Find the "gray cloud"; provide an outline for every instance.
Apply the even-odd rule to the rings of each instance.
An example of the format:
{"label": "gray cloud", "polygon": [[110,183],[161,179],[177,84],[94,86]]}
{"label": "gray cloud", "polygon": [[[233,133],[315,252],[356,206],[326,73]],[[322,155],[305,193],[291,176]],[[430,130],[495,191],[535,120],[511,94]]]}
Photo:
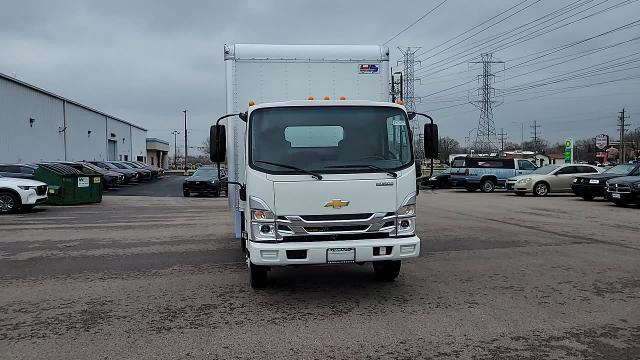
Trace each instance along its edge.
{"label": "gray cloud", "polygon": [[[164,3],[149,1],[4,1],[0,15],[0,72],[17,74],[18,78],[129,120],[148,128],[150,136],[171,139],[170,130],[182,128],[182,109],[189,108],[192,139],[198,145],[206,136],[206,130],[215,116],[224,112],[224,78],[222,52],[223,44],[247,42],[257,43],[364,44],[381,44],[438,2],[434,1],[407,1],[400,3],[385,1],[356,2],[352,1],[196,1]],[[554,142],[570,136],[581,139],[602,132],[615,134],[615,113],[626,105],[634,122],[638,81],[622,82],[537,98],[536,91],[640,74],[640,70],[631,69],[623,72],[540,88],[521,95],[504,97],[504,104],[495,110],[496,127],[505,129],[516,143],[520,138],[520,123],[525,122],[525,138],[529,137],[529,125],[535,118],[541,123],[543,136]],[[515,4],[508,0],[480,1],[449,0],[441,8],[390,43],[394,63],[399,57],[394,47],[412,45],[429,49]],[[514,64],[513,58],[585,38],[635,20],[640,16],[639,4],[635,2],[619,9],[593,17],[511,48],[496,52],[496,57],[507,61],[506,68]],[[510,88],[630,54],[640,47],[635,42],[555,67],[510,80],[514,76],[546,64],[505,71],[498,79],[498,86]],[[477,125],[478,111],[470,104],[432,112],[441,125],[441,134],[463,139],[471,128]],[[417,95],[426,95],[471,79],[475,74],[464,64],[430,77],[424,77],[416,89]],[[473,38],[469,42],[487,37],[528,22],[572,2],[573,1],[541,1],[522,13]],[[558,56],[619,42],[640,35],[640,27],[635,27],[576,47]],[[419,107],[424,110],[435,109],[464,102],[465,92],[449,91],[424,99]],[[438,57],[424,61],[421,65],[428,66]],[[618,3],[610,0],[596,9]],[[455,90],[471,90],[468,85]]]}

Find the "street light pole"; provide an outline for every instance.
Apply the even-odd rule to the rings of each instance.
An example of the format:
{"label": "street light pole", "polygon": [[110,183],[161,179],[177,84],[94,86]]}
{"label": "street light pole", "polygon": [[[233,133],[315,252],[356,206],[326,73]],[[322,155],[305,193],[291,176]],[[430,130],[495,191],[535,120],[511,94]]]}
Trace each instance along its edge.
{"label": "street light pole", "polygon": [[177,169],[177,135],[181,133],[175,129],[172,133],[174,136],[174,169]]}
{"label": "street light pole", "polygon": [[188,110],[183,110],[184,116],[184,136],[185,148],[184,169],[184,175],[187,176],[188,174],[187,160],[188,156],[188,148],[187,127],[187,114]]}

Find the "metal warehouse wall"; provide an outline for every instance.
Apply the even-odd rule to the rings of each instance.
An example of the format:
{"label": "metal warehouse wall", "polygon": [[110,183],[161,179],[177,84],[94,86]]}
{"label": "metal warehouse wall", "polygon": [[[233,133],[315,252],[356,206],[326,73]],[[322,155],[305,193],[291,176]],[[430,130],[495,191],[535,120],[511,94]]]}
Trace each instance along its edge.
{"label": "metal warehouse wall", "polygon": [[[64,129],[63,101],[4,79],[0,79],[0,163],[27,162],[35,162],[49,160],[64,160],[64,135],[60,130]],[[34,119],[32,124],[30,119]]]}
{"label": "metal warehouse wall", "polygon": [[[118,160],[122,159],[135,160],[137,156],[146,156],[146,131],[119,120],[25,85],[0,77],[0,163],[21,163],[63,160],[73,161],[82,160]],[[109,156],[109,142],[115,149],[115,153]]]}

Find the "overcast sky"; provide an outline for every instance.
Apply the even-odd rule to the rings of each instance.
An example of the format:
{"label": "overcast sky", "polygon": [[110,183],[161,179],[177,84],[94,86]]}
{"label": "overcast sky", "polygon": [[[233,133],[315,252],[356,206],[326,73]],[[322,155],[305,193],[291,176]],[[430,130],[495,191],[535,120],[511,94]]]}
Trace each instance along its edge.
{"label": "overcast sky", "polygon": [[[298,0],[220,1],[53,1],[1,0],[0,5],[0,71],[147,128],[149,136],[173,141],[170,131],[182,128],[182,109],[189,109],[190,137],[197,146],[203,141],[213,120],[224,111],[223,44],[228,43],[342,44],[382,44],[442,1],[307,1]],[[393,63],[400,58],[396,46],[422,46],[422,51],[431,49],[519,3],[513,10],[422,56],[421,83],[416,85],[416,95],[425,96],[417,109],[432,112],[441,127],[441,135],[457,138],[464,146],[464,138],[478,123],[479,111],[465,101],[473,83],[441,91],[474,79],[481,69],[467,62],[473,57],[531,33],[545,31],[612,6],[620,6],[508,48],[495,51],[493,56],[506,62],[493,65],[497,72],[496,85],[502,105],[493,109],[497,132],[503,127],[511,141],[520,143],[522,122],[526,141],[531,135],[529,126],[537,118],[543,138],[555,142],[567,137],[586,138],[604,132],[615,136],[617,112],[626,106],[633,127],[640,126],[640,79],[623,80],[599,85],[586,85],[640,76],[640,40],[635,40],[591,54],[584,52],[640,37],[640,25],[593,39],[514,68],[508,68],[533,58],[532,54],[591,37],[640,19],[640,3],[636,0],[482,0],[448,0],[435,11],[389,43]],[[589,70],[599,69],[602,63],[621,66],[607,68],[604,74],[560,82],[514,93],[521,85],[563,79],[562,74],[592,66]],[[565,15],[515,30],[511,30],[566,6],[580,6]],[[522,11],[442,53],[438,52],[519,10]],[[490,43],[486,39],[506,34]],[[588,56],[574,59],[571,54]],[[549,66],[567,60],[564,64]]]}

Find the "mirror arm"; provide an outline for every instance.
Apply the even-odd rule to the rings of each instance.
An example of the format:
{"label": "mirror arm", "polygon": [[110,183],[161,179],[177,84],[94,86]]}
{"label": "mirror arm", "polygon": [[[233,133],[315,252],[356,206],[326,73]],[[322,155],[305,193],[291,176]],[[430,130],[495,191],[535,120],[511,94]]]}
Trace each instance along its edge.
{"label": "mirror arm", "polygon": [[[247,120],[247,112],[243,112],[245,113],[234,113],[225,115],[217,119],[216,124],[216,129],[219,129],[219,124],[221,120],[231,117],[235,116],[239,116],[242,120],[246,122]],[[216,131],[216,138],[215,140],[216,152],[219,148],[219,133],[220,132]],[[218,179],[221,179],[220,174],[220,162],[216,162],[217,164],[217,169]]]}
{"label": "mirror arm", "polygon": [[[415,118],[416,115],[419,115],[428,118],[430,121],[430,123],[433,127],[434,122],[432,117],[426,114],[417,112],[409,112],[408,114],[410,118],[411,119]],[[429,177],[432,177],[433,175],[434,168],[433,159],[431,159],[430,164],[430,173]]]}

